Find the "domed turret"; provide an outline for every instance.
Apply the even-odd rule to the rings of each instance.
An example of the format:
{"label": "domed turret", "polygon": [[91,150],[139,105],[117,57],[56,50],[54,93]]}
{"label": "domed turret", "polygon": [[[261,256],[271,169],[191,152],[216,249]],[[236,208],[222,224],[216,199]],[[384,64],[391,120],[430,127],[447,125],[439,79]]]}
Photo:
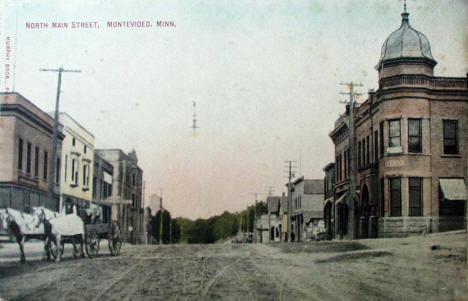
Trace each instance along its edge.
{"label": "domed turret", "polygon": [[429,66],[431,70],[437,63],[432,56],[429,42],[425,35],[411,27],[409,23],[409,13],[407,13],[406,10],[401,14],[402,18],[402,23],[400,28],[390,34],[383,44],[381,52],[381,56],[378,64],[377,64],[376,69],[380,71],[384,66],[388,64],[392,65],[400,63],[404,63],[415,64],[422,63]]}

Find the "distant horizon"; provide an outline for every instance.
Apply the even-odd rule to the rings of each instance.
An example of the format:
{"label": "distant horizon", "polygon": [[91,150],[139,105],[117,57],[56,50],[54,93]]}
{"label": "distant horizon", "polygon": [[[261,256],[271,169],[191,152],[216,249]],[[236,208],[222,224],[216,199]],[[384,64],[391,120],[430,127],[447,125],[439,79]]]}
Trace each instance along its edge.
{"label": "distant horizon", "polygon": [[[145,183],[145,205],[149,203],[149,196],[163,188],[164,205],[173,215],[194,219],[243,210],[254,203],[254,193],[264,200],[271,185],[275,196],[285,191],[285,160],[297,161],[296,175],[311,179],[323,179],[323,167],[334,160],[334,147],[329,135],[336,119],[344,112],[341,82],[362,82],[363,102],[369,89],[378,89],[378,74],[375,68],[380,58],[381,47],[387,37],[401,26],[402,0],[366,1],[326,1],[318,0],[277,3],[269,1],[220,2],[205,0],[194,3],[183,1],[160,2],[104,1],[8,1],[1,2],[0,91],[7,89],[17,91],[45,112],[54,110],[58,75],[52,72],[40,72],[39,68],[78,68],[82,73],[63,73],[59,110],[67,113],[96,137],[95,149],[122,149],[125,153],[135,149]],[[433,56],[437,63],[435,76],[466,77],[468,70],[468,2],[460,0],[407,1],[410,25],[428,38]],[[199,128],[193,136],[192,121],[194,100]],[[108,22],[131,22],[116,26],[108,26]]]}

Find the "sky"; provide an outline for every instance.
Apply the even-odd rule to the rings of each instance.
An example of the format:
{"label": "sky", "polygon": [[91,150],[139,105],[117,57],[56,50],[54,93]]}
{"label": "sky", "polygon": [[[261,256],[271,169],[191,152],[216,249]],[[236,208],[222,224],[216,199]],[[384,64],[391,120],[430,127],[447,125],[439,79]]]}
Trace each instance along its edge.
{"label": "sky", "polygon": [[[273,194],[279,195],[284,191],[287,180],[285,160],[295,160],[296,175],[314,179],[324,177],[322,168],[334,158],[333,144],[328,135],[336,119],[344,109],[341,82],[361,82],[362,101],[369,90],[378,88],[376,65],[380,57],[381,46],[390,33],[400,27],[404,1],[394,0],[366,1],[362,0],[256,1],[191,1],[55,0],[9,1],[1,3],[0,90],[10,89],[18,92],[45,111],[54,111],[58,74],[50,72],[39,72],[39,68],[79,69],[82,73],[63,73],[59,109],[68,113],[96,137],[96,148],[119,148],[127,152],[135,148],[145,183],[145,199],[163,189],[164,206],[174,215],[192,218],[207,217],[227,211],[241,211],[254,202],[256,191],[258,200],[264,200],[271,185]],[[468,2],[463,0],[408,0],[409,23],[429,39],[433,57],[438,61],[434,75],[464,77],[468,71]],[[152,27],[108,28],[108,22],[142,22]],[[5,79],[6,37],[10,37],[8,57],[12,65],[9,79]],[[191,128],[194,100],[199,128],[194,136]],[[158,27],[156,21],[172,21],[174,26]],[[52,22],[68,23],[68,28],[52,28]],[[88,25],[96,28],[81,28],[81,21]]]}

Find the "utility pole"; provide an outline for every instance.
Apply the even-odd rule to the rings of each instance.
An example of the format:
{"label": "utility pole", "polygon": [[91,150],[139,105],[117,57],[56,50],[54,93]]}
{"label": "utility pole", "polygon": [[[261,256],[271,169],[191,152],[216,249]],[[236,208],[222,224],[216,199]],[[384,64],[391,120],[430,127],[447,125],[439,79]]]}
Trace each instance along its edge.
{"label": "utility pole", "polygon": [[362,94],[354,92],[354,87],[358,86],[362,86],[362,84],[358,84],[351,82],[347,83],[341,83],[340,85],[348,86],[350,92],[342,92],[339,94],[345,95],[349,95],[349,101],[341,102],[349,105],[349,117],[348,121],[349,139],[349,146],[348,146],[350,155],[349,160],[349,183],[348,202],[349,214],[350,220],[348,221],[348,225],[351,225],[350,230],[351,237],[354,239],[357,238],[357,210],[355,201],[356,197],[355,153],[354,147],[355,143],[354,126],[354,109],[356,102],[354,97]]}
{"label": "utility pole", "polygon": [[253,229],[253,241],[256,242],[257,242],[256,224],[256,220],[257,218],[256,214],[257,208],[257,192],[253,192],[255,193],[250,193],[248,194],[254,195],[255,200],[254,201],[254,212]]}
{"label": "utility pole", "polygon": [[270,186],[265,187],[269,189],[267,196],[268,194],[268,196],[266,200],[266,204],[268,217],[268,241],[271,242],[271,215],[269,206],[268,201],[268,197],[270,197],[272,196],[272,192],[273,188],[270,184]]}
{"label": "utility pole", "polygon": [[288,216],[287,233],[288,237],[286,241],[292,242],[291,237],[291,231],[292,227],[291,226],[292,206],[292,195],[291,180],[294,176],[293,168],[295,168],[296,167],[291,164],[295,163],[295,161],[290,160],[284,162],[289,164],[286,166],[288,175]]}
{"label": "utility pole", "polygon": [[[69,72],[80,73],[80,70],[73,70],[63,69],[63,65],[57,69],[50,69],[42,68],[38,71],[45,72],[58,72],[58,81],[56,99],[53,129],[52,153],[50,158],[49,167],[50,165],[49,172],[48,199],[50,204],[54,204],[54,188],[56,169],[58,169],[57,162],[57,158],[58,130],[59,106],[62,72]],[[60,211],[62,204],[59,204],[58,210]]]}
{"label": "utility pole", "polygon": [[162,245],[163,226],[163,207],[162,203],[163,199],[163,192],[164,188],[160,188],[160,222],[159,244]]}

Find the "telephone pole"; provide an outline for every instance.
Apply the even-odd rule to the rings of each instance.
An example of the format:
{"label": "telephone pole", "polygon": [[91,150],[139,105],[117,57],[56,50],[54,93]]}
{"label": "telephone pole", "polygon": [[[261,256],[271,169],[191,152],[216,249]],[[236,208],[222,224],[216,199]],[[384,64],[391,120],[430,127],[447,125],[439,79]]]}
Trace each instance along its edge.
{"label": "telephone pole", "polygon": [[355,155],[354,144],[355,146],[354,123],[354,108],[356,104],[355,96],[363,95],[360,93],[356,93],[353,87],[362,86],[362,84],[357,84],[352,81],[348,83],[341,83],[340,85],[346,86],[349,88],[349,92],[342,92],[339,94],[345,95],[349,95],[349,101],[342,102],[349,106],[348,130],[349,132],[349,146],[348,146],[350,155],[349,160],[349,190],[347,198],[349,213],[350,220],[348,222],[349,227],[351,236],[353,239],[357,238],[357,223],[356,192]]}
{"label": "telephone pole", "polygon": [[287,233],[287,237],[288,235],[286,242],[292,242],[291,237],[291,231],[292,229],[291,225],[292,205],[292,195],[291,180],[294,176],[293,168],[295,168],[296,167],[291,164],[295,163],[295,161],[290,160],[284,162],[288,164],[288,166],[284,167],[289,169],[286,171],[288,174],[288,216]]}
{"label": "telephone pole", "polygon": [[163,192],[164,188],[160,188],[160,222],[159,244],[162,245],[163,226],[163,207],[162,203],[163,199]]}
{"label": "telephone pole", "polygon": [[268,196],[266,199],[265,203],[266,203],[268,218],[268,241],[271,242],[271,235],[272,237],[271,230],[271,215],[269,206],[268,201],[268,197],[271,197],[272,195],[273,188],[270,184],[269,186],[265,187],[269,189],[267,194]]}
{"label": "telephone pole", "polygon": [[[57,158],[58,128],[59,108],[59,104],[61,84],[62,72],[69,72],[80,73],[80,70],[73,70],[63,69],[63,65],[57,69],[40,68],[39,71],[44,72],[58,72],[58,81],[56,99],[54,119],[53,128],[52,151],[49,164],[50,168],[49,169],[48,199],[50,204],[54,204],[54,187],[56,171],[59,167],[57,165]],[[59,204],[58,210],[61,211],[62,204]]]}

